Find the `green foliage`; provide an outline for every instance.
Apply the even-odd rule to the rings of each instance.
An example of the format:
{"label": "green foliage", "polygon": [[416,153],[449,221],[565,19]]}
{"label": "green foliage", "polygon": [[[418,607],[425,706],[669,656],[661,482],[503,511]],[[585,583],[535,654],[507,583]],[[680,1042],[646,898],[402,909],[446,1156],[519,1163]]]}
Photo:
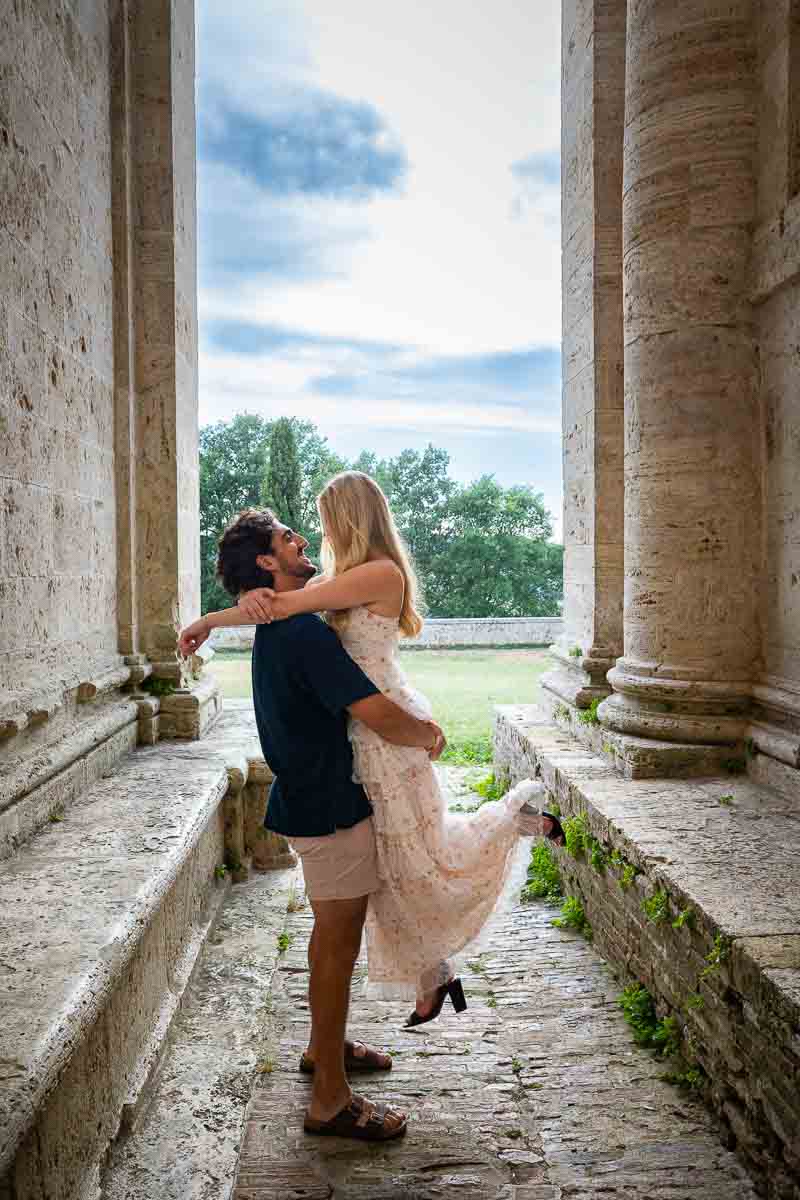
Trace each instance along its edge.
{"label": "green foliage", "polygon": [[602,698],[596,697],[591,703],[587,709],[582,709],[578,710],[578,717],[582,724],[587,724],[596,725],[600,724],[597,712],[599,706],[602,702]]}
{"label": "green foliage", "polygon": [[694,928],[695,924],[696,914],[692,908],[686,908],[680,912],[672,922],[673,929],[679,930],[685,927]]}
{"label": "green foliage", "polygon": [[632,984],[625,988],[618,1002],[625,1018],[633,1032],[634,1041],[639,1045],[649,1047],[653,1046],[653,1035],[658,1022],[652,997],[645,987],[639,984]]}
{"label": "green foliage", "polygon": [[227,867],[223,864],[219,864],[221,865],[216,866],[214,872],[215,878],[221,880],[225,878],[227,873]]}
{"label": "green foliage", "polygon": [[[335,454],[313,424],[296,418],[283,419],[282,433],[278,440],[272,477],[270,447],[274,428],[281,422],[269,422],[255,414],[236,414],[231,420],[204,427],[200,432],[201,599],[203,612],[229,606],[232,600],[215,577],[218,540],[230,520],[243,509],[274,504],[282,520],[297,527],[310,541],[309,554],[318,556],[321,539],[315,497],[326,482],[348,464]],[[289,430],[294,444],[291,463],[280,467],[280,437],[289,442]],[[284,492],[295,519],[290,521],[282,508]],[[299,491],[293,479],[295,460],[300,470]]]}
{"label": "green foliage", "polygon": [[65,815],[65,805],[61,802],[57,802],[50,812],[48,817],[48,821],[53,824],[63,822]]}
{"label": "green foliage", "polygon": [[570,648],[569,652],[569,656],[576,658],[581,658],[583,654],[582,648],[577,645]]}
{"label": "green foliage", "polygon": [[494,802],[503,797],[509,789],[509,780],[507,775],[501,774],[498,778],[494,771],[473,785],[473,790],[486,801]]}
{"label": "green foliage", "polygon": [[565,703],[558,703],[554,709],[554,718],[568,721],[571,719],[571,710]]}
{"label": "green foliage", "polygon": [[282,954],[288,950],[292,943],[293,939],[291,933],[283,932],[277,936],[277,948],[279,953]]}
{"label": "green foliage", "polygon": [[588,854],[590,864],[595,871],[603,872],[609,864],[610,860],[609,854],[603,845],[595,837],[591,836],[588,842]]}
{"label": "green foliage", "polygon": [[705,957],[706,966],[701,972],[699,977],[701,981],[714,975],[729,958],[732,945],[732,938],[717,932],[711,951]]}
{"label": "green foliage", "polygon": [[589,831],[586,812],[565,819],[561,823],[564,830],[566,851],[573,857],[577,858],[587,850],[591,836]]}
{"label": "green foliage", "polygon": [[660,889],[642,901],[641,906],[643,912],[652,923],[660,923],[665,920],[669,912],[669,897],[667,891]]}
{"label": "green foliage", "polygon": [[682,1071],[665,1073],[660,1078],[667,1082],[687,1090],[694,1091],[701,1090],[705,1084],[706,1078],[705,1071],[698,1065],[688,1067]]}
{"label": "green foliage", "polygon": [[423,451],[405,450],[395,458],[383,460],[365,451],[351,465],[336,456],[313,424],[291,417],[270,422],[249,414],[239,414],[230,420],[202,429],[200,441],[200,478],[202,601],[204,612],[231,603],[215,578],[216,545],[224,526],[243,508],[268,504],[275,508],[279,517],[309,538],[312,559],[319,553],[320,532],[314,497],[331,476],[349,465],[374,477],[387,494],[398,525],[415,559],[430,613],[434,616],[491,616],[550,615],[558,612],[563,589],[563,547],[549,542],[553,527],[541,495],[528,486],[504,488],[489,474],[464,487],[449,477],[449,455],[431,444]]}
{"label": "green foliage", "polygon": [[702,1009],[704,1005],[704,997],[698,992],[693,992],[688,995],[686,1003],[688,1008],[696,1010]]}
{"label": "green foliage", "polygon": [[297,531],[302,532],[302,471],[293,421],[288,418],[280,418],[273,423],[267,444],[268,452],[262,492],[263,502],[277,514],[281,521]]}
{"label": "green foliage", "polygon": [[492,763],[493,755],[492,738],[488,735],[483,737],[454,739],[448,744],[439,761],[450,765],[467,766],[487,765]]}
{"label": "green foliage", "polygon": [[718,797],[718,803],[723,806],[727,806],[731,805],[734,799],[733,794],[726,794]]}
{"label": "green foliage", "polygon": [[733,757],[722,761],[722,767],[732,775],[739,775],[745,773],[747,769],[747,760],[743,757]]}
{"label": "green foliage", "polygon": [[533,847],[530,863],[527,872],[527,882],[521,892],[521,902],[527,903],[535,899],[543,899],[549,903],[557,903],[563,896],[563,886],[555,854],[551,847],[546,843],[540,842]]}
{"label": "green foliage", "polygon": [[515,1075],[519,1075],[523,1069],[523,1063],[517,1057],[513,1057],[511,1061],[511,1067],[512,1071]]}
{"label": "green foliage", "polygon": [[661,1057],[670,1057],[678,1053],[680,1048],[680,1032],[677,1019],[671,1016],[658,1020],[653,999],[644,986],[637,983],[626,987],[618,1001],[625,1017],[633,1032],[634,1041],[640,1046],[656,1050]]}
{"label": "green foliage", "polygon": [[176,684],[171,680],[151,675],[140,684],[142,690],[156,697],[164,697],[172,695],[176,690]]}
{"label": "green foliage", "polygon": [[555,927],[573,929],[591,941],[592,933],[591,925],[586,917],[582,904],[578,898],[573,896],[567,896],[563,903],[560,917],[554,919],[552,923]]}
{"label": "green foliage", "polygon": [[241,510],[260,505],[270,424],[258,415],[242,413],[236,415],[228,422],[221,421],[200,429],[199,489],[200,493],[201,600],[203,612],[228,607],[232,600],[215,577],[218,539],[229,521]]}
{"label": "green foliage", "polygon": [[493,1009],[497,1007],[497,999],[494,993],[490,991],[487,997],[487,1001],[486,1002],[488,1007]]}
{"label": "green foliage", "polygon": [[632,864],[626,862],[619,881],[621,889],[626,890],[632,886],[637,876],[640,872],[638,868]]}
{"label": "green foliage", "polygon": [[745,753],[748,758],[755,757],[759,751],[753,738],[748,738],[745,742]]}

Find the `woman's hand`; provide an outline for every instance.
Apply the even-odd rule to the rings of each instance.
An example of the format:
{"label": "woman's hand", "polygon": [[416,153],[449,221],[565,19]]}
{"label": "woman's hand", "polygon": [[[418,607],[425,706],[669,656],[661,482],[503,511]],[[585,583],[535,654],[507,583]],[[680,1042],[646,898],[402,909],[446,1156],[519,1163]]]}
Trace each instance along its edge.
{"label": "woman's hand", "polygon": [[431,729],[433,737],[433,745],[427,748],[428,757],[433,761],[438,760],[447,744],[445,736],[441,728],[434,721],[424,722]]}
{"label": "woman's hand", "polygon": [[199,648],[208,638],[211,632],[211,628],[206,618],[201,618],[183,629],[179,635],[179,650],[182,657],[187,658],[196,653]]}
{"label": "woman's hand", "polygon": [[238,607],[250,620],[253,624],[270,623],[274,618],[274,605],[276,594],[273,589],[264,587],[250,590],[241,594],[238,603]]}

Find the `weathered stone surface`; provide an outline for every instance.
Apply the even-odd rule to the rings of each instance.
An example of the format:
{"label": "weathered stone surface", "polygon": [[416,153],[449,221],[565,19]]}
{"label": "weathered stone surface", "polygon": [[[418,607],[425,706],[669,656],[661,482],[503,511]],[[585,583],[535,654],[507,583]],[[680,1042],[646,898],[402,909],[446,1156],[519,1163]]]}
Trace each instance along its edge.
{"label": "weathered stone surface", "polygon": [[[565,581],[564,628],[558,640],[559,668],[544,679],[542,685],[583,706],[609,692],[604,676],[622,650],[623,538],[623,319],[622,296],[622,167],[626,10],[625,0],[603,3],[567,0],[562,4],[562,192],[563,426]],[[584,654],[581,662],[569,654],[576,646]]]}
{"label": "weathered stone surface", "polygon": [[171,1029],[169,1047],[150,1094],[148,1106],[133,1131],[118,1138],[101,1181],[101,1200],[221,1200],[232,1192],[246,1111],[254,1081],[271,1066],[268,1032],[272,1004],[269,992],[279,957],[278,936],[285,928],[289,898],[302,898],[302,878],[292,868],[253,878],[251,882],[231,890],[208,938],[202,956]]}
{"label": "weathered stone surface", "polygon": [[462,970],[470,1008],[457,1018],[448,1007],[436,1023],[415,1032],[402,1030],[406,1005],[366,1000],[361,989],[365,968],[359,968],[351,1006],[352,1034],[389,1049],[395,1057],[392,1073],[353,1081],[366,1095],[399,1105],[412,1114],[408,1134],[400,1144],[368,1147],[347,1141],[308,1138],[301,1130],[309,1087],[295,1067],[308,1032],[306,946],[311,919],[306,909],[289,915],[286,927],[293,940],[274,977],[270,1032],[275,1068],[258,1078],[249,1111],[234,1193],[236,1200],[284,1200],[288,1196],[320,1198],[341,1194],[355,1200],[426,1200],[458,1194],[476,1200],[558,1200],[616,1194],[639,1200],[748,1200],[756,1195],[740,1165],[720,1144],[711,1120],[703,1107],[660,1079],[666,1066],[633,1045],[615,1000],[621,989],[595,951],[581,939],[552,928],[553,908],[517,903],[530,845],[524,842],[503,902]]}
{"label": "weathered stone surface", "polygon": [[164,746],[133,753],[111,778],[97,783],[0,870],[0,949],[3,1020],[0,1032],[0,1059],[5,1065],[0,1085],[0,1182],[18,1200],[48,1195],[78,1196],[114,1133],[141,1070],[141,1057],[153,1055],[154,1032],[167,1026],[179,998],[187,951],[198,948],[197,930],[204,922],[215,890],[214,869],[223,859],[222,799],[228,776],[217,760],[186,762]]}
{"label": "weathered stone surface", "polygon": [[[589,855],[558,854],[571,893],[581,898],[599,949],[611,962],[644,984],[678,1022],[689,1055],[707,1073],[706,1098],[730,1128],[730,1136],[777,1197],[800,1195],[800,1175],[790,1191],[782,1191],[782,1172],[795,1164],[800,1070],[800,973],[795,942],[800,941],[800,875],[796,801],[768,791],[742,776],[687,780],[623,780],[606,761],[531,710],[499,709],[495,740],[497,765],[513,780],[538,773],[567,817],[582,813],[604,856],[619,853],[618,866],[593,867]],[[663,892],[663,912],[642,907]],[[774,1092],[780,1096],[769,1108],[762,1098]]]}

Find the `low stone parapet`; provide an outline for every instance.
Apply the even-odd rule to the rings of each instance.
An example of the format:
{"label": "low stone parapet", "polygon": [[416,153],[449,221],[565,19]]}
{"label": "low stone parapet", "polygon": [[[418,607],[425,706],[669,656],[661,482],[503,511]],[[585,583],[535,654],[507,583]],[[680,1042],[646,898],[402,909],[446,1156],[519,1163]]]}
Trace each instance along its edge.
{"label": "low stone parapet", "polygon": [[[554,643],[562,633],[563,621],[560,617],[516,618],[459,618],[447,619],[431,618],[426,621],[421,634],[417,638],[401,640],[401,648],[432,648],[490,646],[544,646]],[[232,649],[245,650],[252,648],[256,626],[240,626],[215,630],[212,636],[212,644],[216,650]]]}
{"label": "low stone parapet", "polygon": [[161,742],[129,753],[107,778],[92,783],[13,856],[0,863],[0,962],[4,963],[0,1061],[0,1196],[23,1200],[50,1196],[73,1200],[88,1194],[99,1164],[120,1127],[134,1122],[194,965],[229,879],[243,878],[251,864],[264,870],[296,862],[285,840],[262,829],[271,774],[263,761],[250,709],[230,709],[204,741]]}
{"label": "low stone parapet", "polygon": [[532,706],[503,706],[497,709],[494,768],[516,781],[527,776],[541,777],[564,819],[579,820],[570,828],[580,847],[575,855],[562,848],[556,852],[566,891],[580,902],[601,953],[629,978],[643,984],[656,1001],[659,1016],[672,1016],[686,1063],[686,1079],[700,1091],[720,1119],[729,1145],[735,1146],[773,1200],[800,1197],[800,839],[794,802],[743,777],[624,780],[604,758],[548,722],[542,711]]}

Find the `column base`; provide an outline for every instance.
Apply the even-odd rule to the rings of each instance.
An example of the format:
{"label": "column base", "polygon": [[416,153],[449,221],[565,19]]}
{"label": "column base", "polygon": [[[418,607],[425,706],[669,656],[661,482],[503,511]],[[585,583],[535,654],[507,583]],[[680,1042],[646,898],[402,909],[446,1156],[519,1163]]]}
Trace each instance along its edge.
{"label": "column base", "polygon": [[586,653],[575,653],[582,648],[563,644],[563,640],[550,647],[550,653],[554,660],[553,668],[541,678],[541,687],[559,700],[579,709],[588,709],[595,700],[603,700],[612,690],[606,680],[606,673],[613,667],[616,660],[593,647]]}
{"label": "column base", "polygon": [[601,757],[623,777],[631,780],[663,778],[677,779],[725,774],[737,775],[747,771],[748,759],[743,743],[721,745],[662,740],[623,733],[607,728],[602,722],[603,711],[609,700],[605,701],[594,711],[566,701],[559,696],[544,693],[540,707],[529,706],[530,721],[548,719],[560,730],[574,738],[584,747]]}
{"label": "column base", "polygon": [[184,738],[198,741],[208,732],[222,712],[223,705],[221,689],[213,676],[207,676],[186,689],[178,689],[169,695],[161,697],[159,713],[159,738]]}

